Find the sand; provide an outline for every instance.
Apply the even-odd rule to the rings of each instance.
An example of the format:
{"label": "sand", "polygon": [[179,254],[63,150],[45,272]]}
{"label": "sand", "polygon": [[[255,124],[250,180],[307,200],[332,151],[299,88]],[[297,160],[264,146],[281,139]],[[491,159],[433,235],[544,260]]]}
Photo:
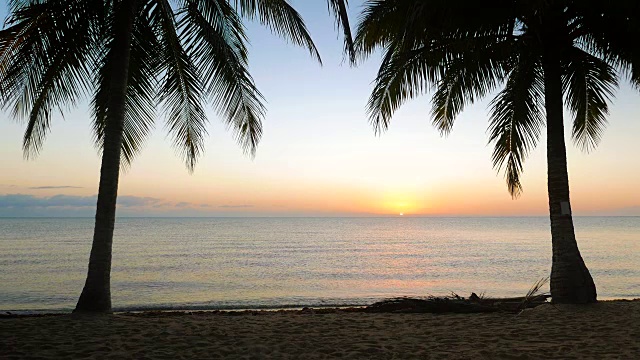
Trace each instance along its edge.
{"label": "sand", "polygon": [[0,359],[38,358],[147,359],[201,358],[256,359],[316,359],[339,358],[370,359],[471,359],[640,359],[640,300],[606,302],[585,306],[560,306],[544,305],[526,311],[518,316],[502,313],[480,314],[417,314],[342,312],[321,313],[308,311],[223,313],[168,314],[148,313],[140,315],[122,314],[94,316],[79,316],[69,315],[40,317],[0,318]]}

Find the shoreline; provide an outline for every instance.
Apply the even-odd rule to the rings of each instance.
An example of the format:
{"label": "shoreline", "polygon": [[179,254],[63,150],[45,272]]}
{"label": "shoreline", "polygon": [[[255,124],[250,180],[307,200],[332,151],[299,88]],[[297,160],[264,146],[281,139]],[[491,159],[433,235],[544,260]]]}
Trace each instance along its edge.
{"label": "shoreline", "polygon": [[[263,313],[286,312],[296,313],[311,310],[322,313],[327,312],[338,312],[343,311],[347,312],[354,311],[358,311],[367,307],[367,305],[352,305],[338,306],[328,305],[326,306],[300,306],[284,307],[242,308],[227,308],[221,309],[213,308],[209,309],[173,308],[169,309],[159,308],[151,308],[139,310],[115,310],[111,313],[103,315],[112,315],[141,316],[153,314],[166,315],[184,315],[213,314]],[[0,311],[0,319],[17,318],[47,317],[62,316],[76,316],[72,311],[47,312],[21,311]],[[80,314],[81,317],[86,314]]]}
{"label": "shoreline", "polygon": [[[113,314],[160,312],[228,312],[251,311],[294,311],[301,310],[305,308],[320,309],[366,308],[376,302],[390,299],[392,298],[380,298],[371,302],[334,304],[335,303],[320,304],[316,303],[298,304],[261,305],[259,304],[248,306],[241,305],[237,306],[232,305],[226,306],[202,306],[198,305],[190,306],[143,306],[121,307],[114,307]],[[68,315],[72,314],[73,308],[64,308],[66,309],[20,310],[0,310],[0,318],[13,317],[18,317]],[[640,301],[640,297],[618,297],[616,298],[608,298],[598,299],[598,302],[627,301]],[[401,296],[397,297],[398,298],[406,298],[421,299],[429,297]],[[507,298],[500,297],[496,298],[491,298],[498,300]]]}

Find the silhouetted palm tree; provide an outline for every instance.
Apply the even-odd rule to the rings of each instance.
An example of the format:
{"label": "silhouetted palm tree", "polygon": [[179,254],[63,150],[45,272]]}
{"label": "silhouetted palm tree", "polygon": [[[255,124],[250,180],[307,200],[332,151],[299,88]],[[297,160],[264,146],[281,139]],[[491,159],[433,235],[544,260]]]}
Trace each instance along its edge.
{"label": "silhouetted palm tree", "polygon": [[[15,116],[28,119],[22,147],[27,158],[38,153],[49,130],[51,112],[75,104],[84,94],[92,94],[94,139],[103,152],[93,241],[86,282],[75,311],[111,312],[110,277],[113,235],[119,174],[122,164],[130,164],[153,127],[156,107],[160,105],[166,113],[166,124],[175,146],[191,172],[203,151],[207,120],[203,106],[204,100],[211,100],[244,150],[253,156],[262,133],[262,119],[265,112],[261,95],[248,72],[246,38],[241,18],[255,19],[295,44],[305,47],[319,61],[320,57],[299,14],[284,0],[11,0],[8,27],[0,33],[0,91],[4,108],[11,108]],[[352,49],[346,12],[346,0],[328,0],[329,7],[345,30],[345,47]]]}
{"label": "silhouetted palm tree", "polygon": [[553,256],[550,287],[553,301],[560,303],[587,303],[596,301],[596,287],[577,247],[571,213],[563,122],[563,100],[573,115],[573,140],[586,151],[598,144],[605,125],[609,102],[622,74],[638,86],[640,78],[639,26],[640,2],[633,0],[601,1],[567,0],[544,0],[536,1],[498,0],[487,2],[473,2],[450,0],[367,0],[355,39],[356,53],[365,58],[378,48],[383,50],[383,58],[368,105],[371,122],[377,132],[386,130],[395,110],[407,100],[433,90],[431,117],[435,126],[443,134],[450,133],[455,118],[465,106],[503,86],[491,103],[489,131],[494,148],[492,159],[496,169],[504,169],[509,193],[516,198],[521,192],[520,176],[526,156],[536,146],[542,128],[547,127],[548,187]]}

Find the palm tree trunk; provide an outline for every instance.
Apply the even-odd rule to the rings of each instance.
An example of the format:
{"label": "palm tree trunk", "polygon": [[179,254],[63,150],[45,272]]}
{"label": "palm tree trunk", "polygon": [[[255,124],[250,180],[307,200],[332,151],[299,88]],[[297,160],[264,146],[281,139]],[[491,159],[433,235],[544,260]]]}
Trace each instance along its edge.
{"label": "palm tree trunk", "polygon": [[116,205],[119,177],[125,108],[132,29],[135,15],[134,11],[136,0],[124,0],[117,7],[115,16],[113,45],[109,52],[111,69],[114,69],[111,79],[107,119],[105,127],[104,142],[93,241],[90,255],[87,278],[74,312],[111,312],[110,280],[113,236],[116,211]]}
{"label": "palm tree trunk", "polygon": [[545,102],[547,121],[548,193],[552,240],[552,266],[550,282],[551,295],[553,303],[589,303],[596,302],[596,289],[592,278],[582,258],[577,245],[572,218],[570,202],[563,116],[563,102],[560,58],[558,52],[560,47],[556,39],[561,32],[551,31],[545,40],[546,45],[543,60],[545,92]]}

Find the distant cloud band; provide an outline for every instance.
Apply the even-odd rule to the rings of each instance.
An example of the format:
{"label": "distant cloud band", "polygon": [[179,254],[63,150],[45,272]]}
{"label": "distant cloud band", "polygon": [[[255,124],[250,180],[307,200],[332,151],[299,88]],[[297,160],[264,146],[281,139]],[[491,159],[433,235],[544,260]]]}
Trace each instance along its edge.
{"label": "distant cloud band", "polygon": [[[66,217],[70,216],[87,217],[95,215],[97,195],[86,196],[58,194],[51,196],[42,196],[18,193],[6,194],[0,193],[0,217]],[[118,216],[209,216],[232,215],[236,216],[240,213],[247,214],[251,210],[242,210],[256,207],[252,204],[233,204],[213,205],[205,203],[175,202],[158,198],[123,195],[118,197],[117,203],[118,207]]]}
{"label": "distant cloud band", "polygon": [[[0,208],[11,208],[15,209],[38,208],[67,207],[79,208],[90,207],[96,207],[97,195],[90,196],[58,195],[47,197],[37,197],[32,195],[22,194],[7,194],[5,195],[0,195]],[[158,203],[160,199],[148,197],[124,196],[118,197],[118,206],[133,207],[151,205]]]}
{"label": "distant cloud band", "polygon": [[29,187],[29,189],[37,190],[48,189],[81,189],[84,187],[74,186],[64,185],[62,186],[45,186]]}

